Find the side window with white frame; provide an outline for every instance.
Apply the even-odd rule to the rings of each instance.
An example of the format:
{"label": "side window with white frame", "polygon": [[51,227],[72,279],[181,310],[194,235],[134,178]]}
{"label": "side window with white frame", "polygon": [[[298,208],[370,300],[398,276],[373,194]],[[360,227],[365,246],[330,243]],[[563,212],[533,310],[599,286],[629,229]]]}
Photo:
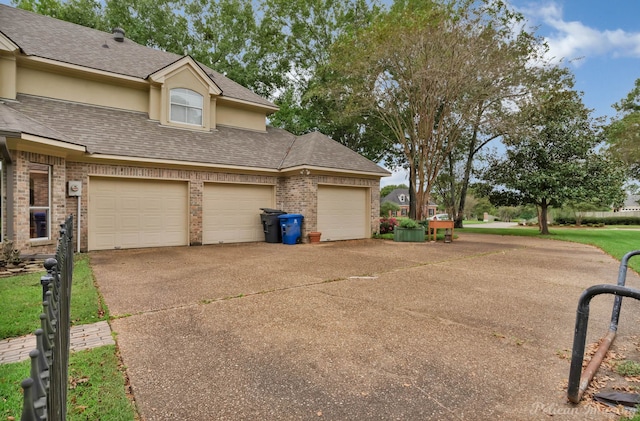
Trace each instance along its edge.
{"label": "side window with white frame", "polygon": [[50,238],[50,225],[51,193],[51,167],[45,164],[29,163],[29,200],[30,222],[30,239],[45,239]]}
{"label": "side window with white frame", "polygon": [[199,126],[203,126],[203,96],[196,92],[185,88],[175,88],[170,90],[170,121],[180,123]]}

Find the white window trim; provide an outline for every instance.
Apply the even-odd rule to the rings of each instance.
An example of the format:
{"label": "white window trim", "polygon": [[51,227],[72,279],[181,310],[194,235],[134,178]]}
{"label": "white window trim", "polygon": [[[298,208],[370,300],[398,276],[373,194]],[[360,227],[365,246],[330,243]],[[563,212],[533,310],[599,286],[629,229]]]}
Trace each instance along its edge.
{"label": "white window trim", "polygon": [[[182,124],[197,127],[204,127],[205,116],[204,113],[204,98],[201,94],[196,91],[186,88],[173,88],[169,90],[169,120],[171,123]],[[184,121],[174,120],[172,114],[172,105],[183,107],[188,110],[191,109],[200,110],[201,121],[200,124],[191,123]],[[198,95],[201,99],[202,104],[201,107],[196,107],[188,105],[176,103],[173,103],[171,99],[173,91],[179,91],[177,90],[184,91]],[[188,115],[188,113],[185,114]]]}
{"label": "white window trim", "polygon": [[[51,238],[51,205],[52,197],[51,199],[52,185],[52,169],[51,165],[47,165],[48,181],[48,206],[29,206],[29,218],[33,212],[33,211],[44,210],[46,215],[46,225],[47,231],[45,237],[38,237],[30,238],[30,241],[36,241],[47,240]],[[31,173],[31,171],[28,172]]]}

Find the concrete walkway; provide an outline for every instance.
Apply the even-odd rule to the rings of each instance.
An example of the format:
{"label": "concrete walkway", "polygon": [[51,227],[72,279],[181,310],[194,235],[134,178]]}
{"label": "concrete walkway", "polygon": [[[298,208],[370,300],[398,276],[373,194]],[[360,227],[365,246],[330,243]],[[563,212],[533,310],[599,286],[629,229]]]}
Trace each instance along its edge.
{"label": "concrete walkway", "polygon": [[[108,322],[103,321],[93,324],[80,325],[71,327],[70,338],[70,350],[73,352],[88,349],[106,345],[115,345]],[[34,335],[28,335],[23,337],[0,340],[0,364],[10,363],[28,360],[30,351],[36,348],[36,339]]]}

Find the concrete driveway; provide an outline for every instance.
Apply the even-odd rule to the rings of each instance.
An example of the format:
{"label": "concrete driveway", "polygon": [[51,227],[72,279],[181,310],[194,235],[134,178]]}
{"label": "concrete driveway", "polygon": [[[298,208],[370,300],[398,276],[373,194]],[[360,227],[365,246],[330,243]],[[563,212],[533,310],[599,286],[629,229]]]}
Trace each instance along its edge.
{"label": "concrete driveway", "polygon": [[[111,322],[143,420],[465,420],[610,419],[611,415],[590,406],[569,406],[564,398],[577,301],[584,288],[599,283],[616,283],[618,262],[593,247],[559,241],[462,233],[455,243],[399,243],[371,240],[292,246],[268,243],[96,252],[90,254],[97,282],[113,316],[120,317]],[[632,343],[640,333],[640,307],[636,300],[624,300],[617,344]],[[588,342],[596,341],[608,328],[612,298],[596,297],[593,302]],[[639,276],[629,273],[628,286],[640,287]]]}

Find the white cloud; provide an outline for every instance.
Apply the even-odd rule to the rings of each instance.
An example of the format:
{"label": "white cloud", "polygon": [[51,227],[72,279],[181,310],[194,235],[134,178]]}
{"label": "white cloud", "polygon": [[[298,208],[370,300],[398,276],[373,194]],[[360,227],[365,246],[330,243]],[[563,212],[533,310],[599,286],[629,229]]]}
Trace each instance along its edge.
{"label": "white cloud", "polygon": [[[539,32],[546,33],[545,39],[549,46],[549,52],[546,57],[555,61],[563,59],[569,61],[583,58],[587,59],[603,55],[609,55],[613,57],[640,57],[640,32],[628,32],[621,29],[605,30],[589,27],[578,21],[566,21],[563,17],[563,8],[556,3],[550,2],[541,7],[521,8],[521,12],[535,25],[541,25]],[[579,65],[579,60],[574,64]]]}

